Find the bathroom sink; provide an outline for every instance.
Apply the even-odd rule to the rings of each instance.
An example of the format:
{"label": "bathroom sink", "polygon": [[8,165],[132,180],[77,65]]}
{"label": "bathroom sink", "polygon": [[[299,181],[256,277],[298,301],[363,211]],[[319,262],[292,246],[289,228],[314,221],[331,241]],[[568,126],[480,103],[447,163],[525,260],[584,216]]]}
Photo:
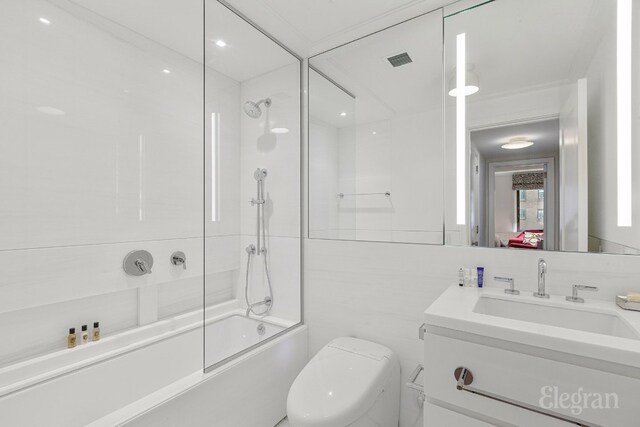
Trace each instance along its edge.
{"label": "bathroom sink", "polygon": [[532,291],[523,291],[518,295],[507,295],[502,288],[485,287],[481,289],[454,285],[445,290],[425,311],[425,326],[427,333],[452,336],[457,339],[496,340],[509,348],[524,348],[537,348],[542,354],[562,358],[572,355],[610,363],[615,363],[640,369],[640,312],[628,311],[619,308],[613,301],[590,299],[582,303],[567,302],[564,295],[552,295],[547,299],[534,298]]}
{"label": "bathroom sink", "polygon": [[594,311],[582,308],[574,308],[568,305],[573,303],[556,303],[552,305],[545,301],[541,303],[536,303],[532,301],[520,301],[489,296],[480,296],[472,312],[486,315],[495,316],[507,319],[530,322],[540,324],[617,337],[640,340],[640,337],[633,328],[617,315],[615,311],[610,312]]}

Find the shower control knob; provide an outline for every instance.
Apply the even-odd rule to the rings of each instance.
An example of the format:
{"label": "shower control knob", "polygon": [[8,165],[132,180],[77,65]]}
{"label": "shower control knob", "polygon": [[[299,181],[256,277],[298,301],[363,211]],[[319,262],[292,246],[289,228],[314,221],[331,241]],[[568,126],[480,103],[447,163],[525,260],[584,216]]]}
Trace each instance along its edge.
{"label": "shower control knob", "polygon": [[182,265],[184,270],[186,270],[186,256],[184,252],[180,251],[177,251],[172,254],[171,259],[171,263],[176,266]]}
{"label": "shower control knob", "polygon": [[151,274],[154,262],[153,257],[147,250],[135,250],[126,255],[123,261],[123,269],[128,275],[135,276],[142,276],[147,274]]}

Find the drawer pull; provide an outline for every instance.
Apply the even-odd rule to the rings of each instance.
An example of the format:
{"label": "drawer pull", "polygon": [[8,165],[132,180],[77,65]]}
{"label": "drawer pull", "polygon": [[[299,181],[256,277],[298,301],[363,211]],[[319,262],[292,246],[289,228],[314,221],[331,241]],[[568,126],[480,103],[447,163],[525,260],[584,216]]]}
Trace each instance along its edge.
{"label": "drawer pull", "polygon": [[495,394],[468,386],[473,383],[474,376],[469,369],[464,367],[457,367],[454,372],[454,377],[457,382],[456,389],[494,400],[536,413],[573,424],[578,426],[589,427],[604,427],[600,425],[586,422],[572,417],[561,414],[542,408]]}

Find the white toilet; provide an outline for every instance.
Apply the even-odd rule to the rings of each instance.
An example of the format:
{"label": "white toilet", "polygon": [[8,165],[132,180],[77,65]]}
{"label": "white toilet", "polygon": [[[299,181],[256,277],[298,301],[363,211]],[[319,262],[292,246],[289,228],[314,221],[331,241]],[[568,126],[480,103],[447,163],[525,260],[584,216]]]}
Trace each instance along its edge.
{"label": "white toilet", "polygon": [[397,356],[388,348],[372,342],[354,338],[343,337],[333,340],[311,359],[295,380],[289,392],[287,402],[287,413],[291,427],[397,427],[399,418],[400,388],[400,368]]}

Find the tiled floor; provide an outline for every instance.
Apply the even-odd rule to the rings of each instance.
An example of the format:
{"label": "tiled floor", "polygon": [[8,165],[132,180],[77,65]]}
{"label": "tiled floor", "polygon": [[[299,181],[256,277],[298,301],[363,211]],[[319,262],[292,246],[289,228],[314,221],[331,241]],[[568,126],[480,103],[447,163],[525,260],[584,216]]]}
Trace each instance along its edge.
{"label": "tiled floor", "polygon": [[286,418],[283,420],[276,426],[274,427],[290,427],[290,425],[287,419]]}

